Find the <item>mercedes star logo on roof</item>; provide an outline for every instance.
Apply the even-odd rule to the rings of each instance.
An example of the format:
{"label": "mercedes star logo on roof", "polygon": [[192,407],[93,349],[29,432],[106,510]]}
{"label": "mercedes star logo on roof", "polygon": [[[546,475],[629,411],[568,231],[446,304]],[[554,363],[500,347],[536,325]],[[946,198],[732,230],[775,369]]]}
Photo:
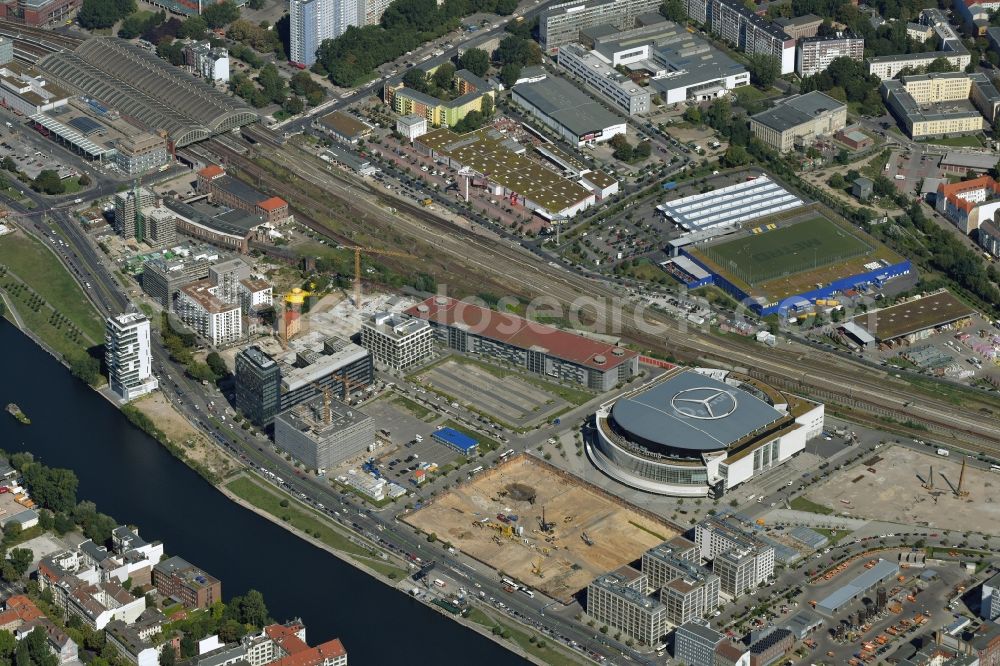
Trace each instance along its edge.
{"label": "mercedes star logo on roof", "polygon": [[710,387],[696,387],[681,391],[674,395],[671,401],[671,405],[678,414],[688,417],[697,419],[712,420],[724,418],[732,414],[737,409],[737,401],[734,395],[725,389]]}

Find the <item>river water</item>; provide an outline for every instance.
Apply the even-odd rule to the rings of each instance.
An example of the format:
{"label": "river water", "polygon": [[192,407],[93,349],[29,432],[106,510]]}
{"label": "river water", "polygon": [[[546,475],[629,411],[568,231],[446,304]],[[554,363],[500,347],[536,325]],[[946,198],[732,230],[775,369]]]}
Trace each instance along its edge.
{"label": "river water", "polygon": [[0,406],[15,401],[34,422],[26,427],[0,411],[0,447],[10,452],[29,451],[49,466],[72,468],[80,479],[78,498],[94,501],[100,510],[125,523],[138,525],[145,540],[163,540],[167,553],[182,556],[222,580],[225,599],[254,587],[263,593],[271,615],[279,621],[301,616],[307,627],[307,636],[312,645],[337,636],[345,643],[352,665],[406,663],[490,666],[527,663],[500,646],[385,585],[227,499],[148,436],[133,427],[111,404],[71,376],[69,372],[7,321],[0,319],[0,347],[7,357],[0,369]]}

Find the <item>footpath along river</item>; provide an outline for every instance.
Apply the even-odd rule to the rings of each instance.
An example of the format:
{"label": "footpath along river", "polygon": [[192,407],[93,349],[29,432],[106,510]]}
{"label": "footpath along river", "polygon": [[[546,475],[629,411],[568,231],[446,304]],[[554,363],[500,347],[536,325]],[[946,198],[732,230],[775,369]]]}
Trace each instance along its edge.
{"label": "footpath along river", "polygon": [[527,663],[498,645],[373,578],[227,499],[147,435],[133,427],[116,408],[70,375],[69,371],[6,321],[0,319],[0,347],[7,357],[0,372],[0,405],[15,401],[33,421],[25,427],[8,415],[0,412],[0,447],[9,452],[28,451],[50,466],[71,468],[80,479],[78,499],[95,501],[100,511],[138,527],[146,540],[163,540],[168,553],[184,557],[221,579],[225,599],[254,587],[263,593],[271,615],[279,621],[302,617],[311,645],[335,637],[342,638],[353,665],[414,664],[495,666]]}

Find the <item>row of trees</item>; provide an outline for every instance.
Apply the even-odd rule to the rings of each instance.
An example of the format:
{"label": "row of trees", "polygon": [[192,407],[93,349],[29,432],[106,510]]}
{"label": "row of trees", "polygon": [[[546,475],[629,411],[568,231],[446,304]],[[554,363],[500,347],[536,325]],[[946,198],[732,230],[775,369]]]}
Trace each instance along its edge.
{"label": "row of trees", "polygon": [[876,116],[884,113],[885,107],[878,90],[880,79],[876,76],[868,74],[863,64],[848,57],[841,57],[832,61],[827,70],[803,79],[800,88],[803,93],[815,90],[822,91],[843,102],[857,103],[861,114]]}
{"label": "row of trees", "polygon": [[445,0],[439,5],[436,0],[395,0],[385,11],[379,25],[350,28],[338,38],[324,41],[317,52],[317,61],[313,71],[328,75],[335,84],[346,87],[352,87],[372,78],[375,67],[394,60],[423,43],[437,38],[458,27],[462,18],[472,13],[487,12],[509,15],[516,10],[516,0]]}

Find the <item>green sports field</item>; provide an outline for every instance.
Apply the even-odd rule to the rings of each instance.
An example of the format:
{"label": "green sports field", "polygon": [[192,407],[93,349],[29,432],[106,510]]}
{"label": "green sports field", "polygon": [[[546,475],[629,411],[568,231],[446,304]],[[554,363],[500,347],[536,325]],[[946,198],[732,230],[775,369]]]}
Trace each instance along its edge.
{"label": "green sports field", "polygon": [[755,228],[761,231],[735,239],[699,248],[701,252],[721,268],[749,285],[758,285],[780,278],[818,269],[868,255],[872,252],[873,246],[844,226],[835,223],[824,216],[815,215],[806,219],[767,230],[767,223],[763,222]]}

